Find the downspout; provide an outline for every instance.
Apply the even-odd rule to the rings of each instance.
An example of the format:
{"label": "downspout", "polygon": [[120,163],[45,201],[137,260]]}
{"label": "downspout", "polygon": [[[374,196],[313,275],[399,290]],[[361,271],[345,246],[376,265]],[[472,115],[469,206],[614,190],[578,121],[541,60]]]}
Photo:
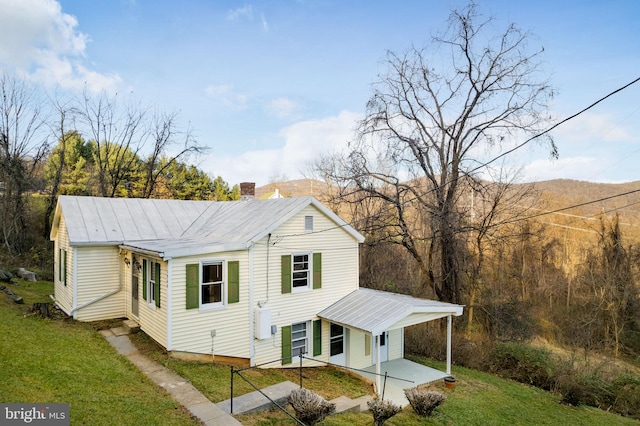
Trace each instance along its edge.
{"label": "downspout", "polygon": [[167,337],[166,350],[171,352],[172,348],[172,259],[168,259],[167,264],[167,294],[166,298],[167,310]]}
{"label": "downspout", "polygon": [[250,365],[253,366],[254,364],[255,352],[254,329],[254,317],[255,313],[254,308],[254,245],[252,244],[249,248],[249,311],[250,353]]}
{"label": "downspout", "polygon": [[97,302],[115,294],[122,290],[122,283],[120,283],[119,288],[116,289],[108,293],[102,295],[98,297],[79,306],[74,307],[71,311],[70,313],[73,314],[75,320],[77,317],[76,313],[78,310]]}

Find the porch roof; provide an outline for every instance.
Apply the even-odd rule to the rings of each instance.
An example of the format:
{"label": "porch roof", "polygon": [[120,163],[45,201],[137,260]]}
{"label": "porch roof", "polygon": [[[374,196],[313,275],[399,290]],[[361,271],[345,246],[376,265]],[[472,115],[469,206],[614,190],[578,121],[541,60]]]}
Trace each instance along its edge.
{"label": "porch roof", "polygon": [[388,292],[364,288],[359,288],[323,310],[317,315],[323,319],[350,328],[354,328],[373,335],[379,335],[384,331],[402,328],[408,326],[437,319],[451,315],[456,316],[462,315],[463,306]]}

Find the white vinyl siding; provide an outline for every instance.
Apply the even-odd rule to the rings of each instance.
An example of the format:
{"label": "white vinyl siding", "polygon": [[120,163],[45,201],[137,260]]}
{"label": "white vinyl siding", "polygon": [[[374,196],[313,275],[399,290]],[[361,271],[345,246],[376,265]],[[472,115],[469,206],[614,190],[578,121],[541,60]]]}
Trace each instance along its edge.
{"label": "white vinyl siding", "polygon": [[[250,333],[250,325],[249,304],[249,260],[248,251],[235,251],[231,252],[214,253],[200,257],[173,258],[172,263],[172,281],[171,285],[172,295],[172,318],[171,343],[168,349],[172,351],[205,354],[212,354],[212,341],[211,332],[215,330],[213,345],[214,355],[250,359],[250,344],[252,337]],[[225,281],[229,263],[233,261],[239,261],[239,302],[225,304],[223,309],[186,309],[186,265],[198,264],[213,259],[225,259],[225,266],[223,276]]]}
{"label": "white vinyl siding", "polygon": [[[77,290],[77,306],[81,306],[102,296],[120,288],[122,270],[118,247],[110,246],[108,247],[79,247],[75,250],[77,257],[75,264],[77,269],[75,283],[82,283]],[[91,321],[114,318],[125,317],[124,294],[123,287],[119,292],[82,308],[77,311],[77,319],[81,321]]]}
{"label": "white vinyl siding", "polygon": [[[54,291],[57,303],[68,313],[73,309],[73,293],[74,273],[72,268],[73,262],[73,250],[69,245],[68,233],[64,219],[62,217],[60,220],[54,248]],[[63,281],[59,279],[61,275],[59,268],[61,267],[60,256],[61,250],[66,251],[66,279],[67,285],[65,286]]]}
{"label": "white vinyl siding", "polygon": [[[286,223],[273,231],[271,241],[280,236],[285,236],[279,243],[268,245],[266,237],[254,246],[255,290],[254,301],[266,301],[265,307],[272,310],[272,324],[277,326],[279,332],[283,326],[288,326],[302,321],[317,320],[316,314],[352,291],[358,288],[358,243],[354,238],[312,206],[308,206]],[[305,252],[322,254],[322,288],[301,292],[281,293],[281,256]],[[278,332],[273,339],[255,340],[255,364],[280,359],[282,350],[282,334]],[[329,361],[329,326],[323,322],[322,354],[316,358]],[[301,234],[299,230],[304,229],[305,216],[314,216],[314,234]],[[311,361],[305,361],[305,365],[317,365]],[[279,362],[272,367],[280,367]]]}
{"label": "white vinyl siding", "polygon": [[388,351],[388,360],[398,359],[403,358],[403,352],[402,354],[403,344],[403,338],[404,338],[402,329],[389,330],[388,335],[387,343]]}
{"label": "white vinyl siding", "polygon": [[[139,322],[141,330],[151,337],[162,346],[167,347],[167,296],[167,269],[168,263],[158,258],[149,257],[138,255],[137,257],[141,263],[143,259],[147,259],[147,274],[149,279],[151,264],[160,263],[160,308],[156,307],[154,303],[149,302],[150,295],[147,289],[147,301],[143,299],[142,282],[142,270],[140,273],[140,279],[141,285],[139,295]],[[127,289],[127,305],[130,305],[130,288]],[[127,269],[127,274],[130,281],[130,270]]]}
{"label": "white vinyl siding", "polygon": [[356,368],[365,368],[373,364],[372,350],[366,351],[367,343],[369,348],[371,348],[371,341],[374,339],[367,338],[365,333],[352,329],[351,331],[350,329],[347,353],[348,355],[349,367]]}

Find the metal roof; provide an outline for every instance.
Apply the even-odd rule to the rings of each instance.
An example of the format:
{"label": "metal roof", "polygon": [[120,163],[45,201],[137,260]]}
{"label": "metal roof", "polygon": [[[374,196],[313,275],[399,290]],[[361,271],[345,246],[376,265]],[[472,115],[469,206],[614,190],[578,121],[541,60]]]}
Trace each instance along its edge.
{"label": "metal roof", "polygon": [[119,245],[157,253],[166,258],[224,251],[245,249],[262,238],[309,205],[313,205],[361,243],[365,239],[357,231],[312,197],[302,197],[262,200],[250,200],[223,202],[119,198],[59,196],[51,239],[55,238],[60,215],[64,215],[71,246],[92,245]]}
{"label": "metal roof", "polygon": [[384,331],[400,328],[452,315],[457,316],[462,315],[463,306],[388,292],[364,288],[359,288],[328,307],[319,313],[319,317],[334,323],[375,335],[379,335]]}

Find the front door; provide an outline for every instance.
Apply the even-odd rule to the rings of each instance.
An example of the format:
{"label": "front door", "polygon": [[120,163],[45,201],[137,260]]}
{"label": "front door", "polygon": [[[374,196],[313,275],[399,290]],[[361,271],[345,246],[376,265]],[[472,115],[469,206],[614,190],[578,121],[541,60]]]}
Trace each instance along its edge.
{"label": "front door", "polygon": [[139,313],[138,307],[139,305],[139,275],[138,269],[136,266],[136,262],[134,261],[131,266],[132,270],[131,289],[131,311],[133,316],[138,317]]}
{"label": "front door", "polygon": [[345,366],[345,336],[344,327],[336,324],[331,323],[330,328],[330,357],[329,362],[336,365]]}
{"label": "front door", "polygon": [[388,360],[388,332],[384,332],[379,336],[380,352],[380,362],[384,362]]}

